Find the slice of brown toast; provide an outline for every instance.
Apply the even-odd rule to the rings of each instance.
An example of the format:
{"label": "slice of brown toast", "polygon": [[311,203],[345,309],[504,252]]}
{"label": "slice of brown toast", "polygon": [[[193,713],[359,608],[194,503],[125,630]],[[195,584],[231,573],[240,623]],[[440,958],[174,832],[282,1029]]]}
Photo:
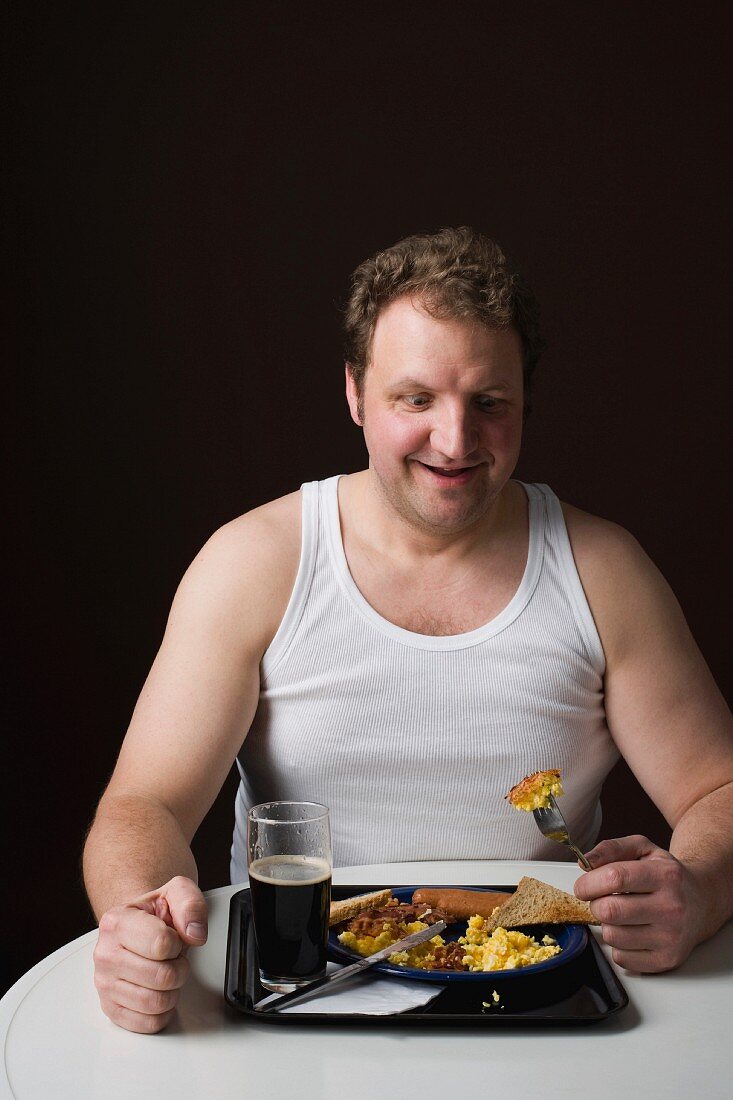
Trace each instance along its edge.
{"label": "slice of brown toast", "polygon": [[391,888],[368,893],[331,902],[330,909],[329,926],[333,926],[343,921],[351,919],[363,910],[373,908],[383,907],[389,902],[392,896]]}
{"label": "slice of brown toast", "polygon": [[600,924],[593,914],[588,904],[572,895],[552,886],[530,877],[522,877],[512,898],[493,912],[492,917],[486,920],[485,929],[490,932],[498,927],[513,928],[534,924],[555,923]]}

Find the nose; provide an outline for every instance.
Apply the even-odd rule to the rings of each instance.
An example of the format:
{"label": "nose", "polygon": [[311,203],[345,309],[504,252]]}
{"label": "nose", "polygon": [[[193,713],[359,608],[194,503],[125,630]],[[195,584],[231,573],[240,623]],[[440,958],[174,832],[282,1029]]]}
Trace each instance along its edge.
{"label": "nose", "polygon": [[436,413],[430,437],[430,443],[433,450],[452,462],[458,462],[472,453],[476,448],[478,441],[478,433],[474,424],[471,411],[462,406],[445,406]]}

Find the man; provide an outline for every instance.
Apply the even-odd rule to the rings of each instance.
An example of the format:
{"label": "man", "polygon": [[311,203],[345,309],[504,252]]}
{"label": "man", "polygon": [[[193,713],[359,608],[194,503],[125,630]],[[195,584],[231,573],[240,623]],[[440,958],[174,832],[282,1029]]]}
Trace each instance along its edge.
{"label": "man", "polygon": [[[357,268],[347,314],[346,394],[352,418],[364,431],[370,466],[359,473],[312,485],[242,516],[216,533],[192,563],[176,595],[163,642],[135,710],[113,777],[99,806],[84,852],[85,883],[100,926],[95,979],[105,1014],[133,1031],[156,1032],[168,1023],[189,968],[186,951],[206,938],[206,909],[189,844],[236,757],[242,774],[232,855],[232,881],[246,877],[243,814],[254,801],[303,797],[328,804],[333,812],[335,864],[428,858],[561,858],[562,850],[540,836],[529,816],[511,810],[501,796],[528,771],[560,766],[566,790],[563,806],[574,838],[586,849],[593,869],[577,879],[576,894],[590,902],[618,964],[649,973],[675,967],[733,913],[733,744],[731,718],[665,581],[632,538],[617,526],[558,502],[547,486],[525,486],[511,479],[519,452],[529,385],[541,348],[533,299],[495,244],[465,228],[399,242]],[[594,844],[599,829],[599,789],[620,751],[674,829],[669,853],[639,835]]]}

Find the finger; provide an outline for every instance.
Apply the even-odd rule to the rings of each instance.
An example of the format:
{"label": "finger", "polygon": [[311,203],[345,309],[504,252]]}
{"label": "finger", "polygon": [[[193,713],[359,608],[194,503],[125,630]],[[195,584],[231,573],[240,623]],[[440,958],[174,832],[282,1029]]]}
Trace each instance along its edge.
{"label": "finger", "polygon": [[208,934],[208,914],[205,900],[197,885],[190,879],[179,876],[170,881],[163,889],[168,904],[174,927],[184,941],[193,945],[200,945],[206,942]]}
{"label": "finger", "polygon": [[144,958],[124,948],[119,948],[112,957],[107,971],[116,979],[122,979],[146,988],[164,990],[179,989],[186,983],[192,965],[186,957],[180,956],[174,959],[156,960]]}
{"label": "finger", "polygon": [[630,893],[622,894],[616,893],[596,898],[591,900],[591,910],[598,921],[604,925],[617,925],[622,926],[651,924],[658,923],[663,914],[660,909],[659,899],[652,893]]}
{"label": "finger", "polygon": [[121,907],[106,912],[100,922],[100,932],[104,937],[111,935],[120,945],[145,958],[158,960],[178,957],[183,943],[174,929],[168,927],[162,920],[135,907]]}
{"label": "finger", "polygon": [[603,924],[601,928],[602,939],[605,943],[614,948],[627,951],[651,951],[660,946],[660,931],[658,927],[649,924],[622,926]]}
{"label": "finger", "polygon": [[660,849],[647,838],[639,834],[618,838],[603,840],[592,849],[585,854],[593,869],[609,863],[640,859],[664,849]]}
{"label": "finger", "polygon": [[155,915],[170,927],[174,927],[174,925],[167,900],[163,895],[155,899]]}
{"label": "finger", "polygon": [[103,1011],[116,1025],[134,1033],[145,1034],[154,1034],[164,1029],[174,1015],[175,1008],[166,1013],[153,1015],[136,1012],[113,1002],[103,1005]]}
{"label": "finger", "polygon": [[179,996],[179,990],[162,990],[146,988],[124,980],[118,979],[112,984],[107,992],[109,999],[120,1006],[142,1014],[151,1015],[161,1015],[174,1009]]}
{"label": "finger", "polygon": [[658,973],[670,969],[672,965],[661,957],[657,951],[651,950],[629,950],[613,948],[611,953],[614,963],[627,970],[637,973]]}
{"label": "finger", "polygon": [[662,861],[650,859],[627,862],[611,863],[585,873],[574,883],[574,894],[581,899],[587,901],[614,894],[630,893],[637,894],[651,893],[660,886],[660,875],[659,868],[654,866]]}
{"label": "finger", "polygon": [[156,898],[153,896],[145,896],[134,901],[127,907],[134,907],[152,915],[156,915]]}

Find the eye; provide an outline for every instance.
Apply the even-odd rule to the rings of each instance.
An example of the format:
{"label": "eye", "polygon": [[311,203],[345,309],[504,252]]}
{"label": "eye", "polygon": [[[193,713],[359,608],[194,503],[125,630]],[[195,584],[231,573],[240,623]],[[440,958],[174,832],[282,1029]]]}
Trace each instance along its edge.
{"label": "eye", "polygon": [[429,403],[429,397],[424,394],[411,394],[405,395],[404,399],[408,405],[414,408],[425,408]]}
{"label": "eye", "polygon": [[501,406],[501,402],[496,398],[489,395],[483,395],[476,398],[476,403],[481,410],[488,412],[496,411]]}

